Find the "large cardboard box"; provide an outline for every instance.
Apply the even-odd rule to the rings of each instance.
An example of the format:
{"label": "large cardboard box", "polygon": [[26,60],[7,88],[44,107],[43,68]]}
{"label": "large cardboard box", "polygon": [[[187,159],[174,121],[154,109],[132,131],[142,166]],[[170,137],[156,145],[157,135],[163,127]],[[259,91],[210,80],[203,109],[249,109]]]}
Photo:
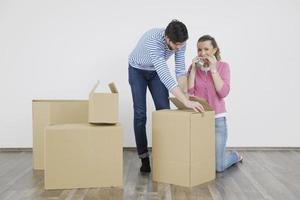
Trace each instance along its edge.
{"label": "large cardboard box", "polygon": [[204,113],[197,113],[184,107],[184,105],[174,98],[170,100],[180,109],[174,110],[162,110],[153,112],[152,125],[152,151],[153,181],[161,182],[188,187],[194,186],[215,179],[215,129],[214,131],[215,114],[206,102],[201,102],[204,106],[206,110]]}
{"label": "large cardboard box", "polygon": [[45,130],[46,137],[45,138],[45,189],[63,189],[80,188],[103,187],[109,187],[113,186],[122,187],[123,173],[123,159],[122,136],[122,128],[120,124],[112,125],[96,125],[85,123],[87,124],[65,124],[48,126]]}
{"label": "large cardboard box", "polygon": [[98,85],[99,85],[99,80],[96,85],[94,87],[89,96],[89,123],[101,123],[114,124],[118,122],[118,91],[114,83],[110,83],[109,86],[111,93],[96,93],[95,91]]}
{"label": "large cardboard box", "polygon": [[33,169],[40,170],[44,170],[44,129],[47,125],[51,124],[74,123],[88,123],[88,100],[33,100],[32,102],[33,132]]}

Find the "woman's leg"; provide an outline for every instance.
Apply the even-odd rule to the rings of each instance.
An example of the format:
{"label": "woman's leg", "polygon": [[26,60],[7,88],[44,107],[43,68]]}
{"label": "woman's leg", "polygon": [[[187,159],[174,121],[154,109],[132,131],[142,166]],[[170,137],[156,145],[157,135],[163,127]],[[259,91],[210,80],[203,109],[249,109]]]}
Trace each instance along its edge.
{"label": "woman's leg", "polygon": [[222,172],[226,169],[239,161],[239,158],[237,153],[235,152],[226,152],[227,133],[227,129],[226,118],[224,117],[220,117],[222,118],[216,118],[215,121],[216,144],[216,171],[218,172]]}

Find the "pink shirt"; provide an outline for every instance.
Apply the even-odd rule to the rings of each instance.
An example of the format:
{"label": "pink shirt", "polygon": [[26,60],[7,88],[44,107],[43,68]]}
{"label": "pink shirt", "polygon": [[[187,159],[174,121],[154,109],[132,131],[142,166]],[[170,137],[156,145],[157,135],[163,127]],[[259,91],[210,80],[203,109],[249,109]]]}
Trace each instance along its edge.
{"label": "pink shirt", "polygon": [[[224,83],[224,84],[220,91],[216,91],[212,77],[211,72],[209,71],[204,71],[197,67],[196,70],[194,87],[188,89],[188,93],[191,95],[200,97],[206,99],[211,107],[213,108],[216,114],[225,113],[226,111],[224,98],[229,94],[230,88],[230,73],[229,66],[228,64],[224,62],[218,61],[217,64],[217,70],[222,79]],[[188,71],[189,74],[191,70],[191,65]]]}

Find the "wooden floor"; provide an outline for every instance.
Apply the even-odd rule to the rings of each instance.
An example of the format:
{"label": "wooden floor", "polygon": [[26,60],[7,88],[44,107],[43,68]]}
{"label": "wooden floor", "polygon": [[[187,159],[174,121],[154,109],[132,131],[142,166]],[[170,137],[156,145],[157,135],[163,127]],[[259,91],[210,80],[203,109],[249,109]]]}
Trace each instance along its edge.
{"label": "wooden floor", "polygon": [[226,172],[217,175],[216,181],[190,188],[186,188],[167,184],[152,182],[151,175],[145,176],[140,175],[138,171],[140,163],[134,151],[124,151],[124,188],[103,188],[45,191],[43,188],[43,172],[32,170],[32,152],[0,152],[0,200],[35,199],[123,199],[129,200],[142,199],[152,200],[167,199],[216,199],[241,200],[246,199],[257,200],[261,199],[296,200],[300,200],[300,151],[286,150],[283,151],[273,150],[271,151],[240,151],[244,157],[244,162],[227,170]]}

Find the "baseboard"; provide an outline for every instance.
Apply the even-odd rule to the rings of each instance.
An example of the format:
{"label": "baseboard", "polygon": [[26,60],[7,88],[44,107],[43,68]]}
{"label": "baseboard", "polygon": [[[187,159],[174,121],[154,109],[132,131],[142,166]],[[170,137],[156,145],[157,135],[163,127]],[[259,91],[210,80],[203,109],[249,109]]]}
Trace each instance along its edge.
{"label": "baseboard", "polygon": [[300,150],[300,147],[227,147],[228,150],[233,150],[248,151],[257,151],[257,150],[261,151],[276,150]]}
{"label": "baseboard", "polygon": [[[227,150],[232,150],[249,151],[259,151],[257,150],[261,151],[276,150],[300,150],[300,147],[226,147]],[[124,150],[136,150],[136,148],[134,147],[124,147]],[[150,150],[152,150],[152,147],[147,148]]]}
{"label": "baseboard", "polygon": [[21,151],[26,152],[32,152],[32,148],[0,148],[0,152],[19,152]]}
{"label": "baseboard", "polygon": [[[266,151],[279,150],[283,151],[284,150],[300,150],[300,147],[227,147],[228,150],[232,150],[249,151]],[[32,152],[32,148],[0,148],[0,152]],[[136,148],[134,147],[124,147],[123,149],[127,151],[136,151]],[[151,151],[152,149],[151,147],[147,148]]]}

